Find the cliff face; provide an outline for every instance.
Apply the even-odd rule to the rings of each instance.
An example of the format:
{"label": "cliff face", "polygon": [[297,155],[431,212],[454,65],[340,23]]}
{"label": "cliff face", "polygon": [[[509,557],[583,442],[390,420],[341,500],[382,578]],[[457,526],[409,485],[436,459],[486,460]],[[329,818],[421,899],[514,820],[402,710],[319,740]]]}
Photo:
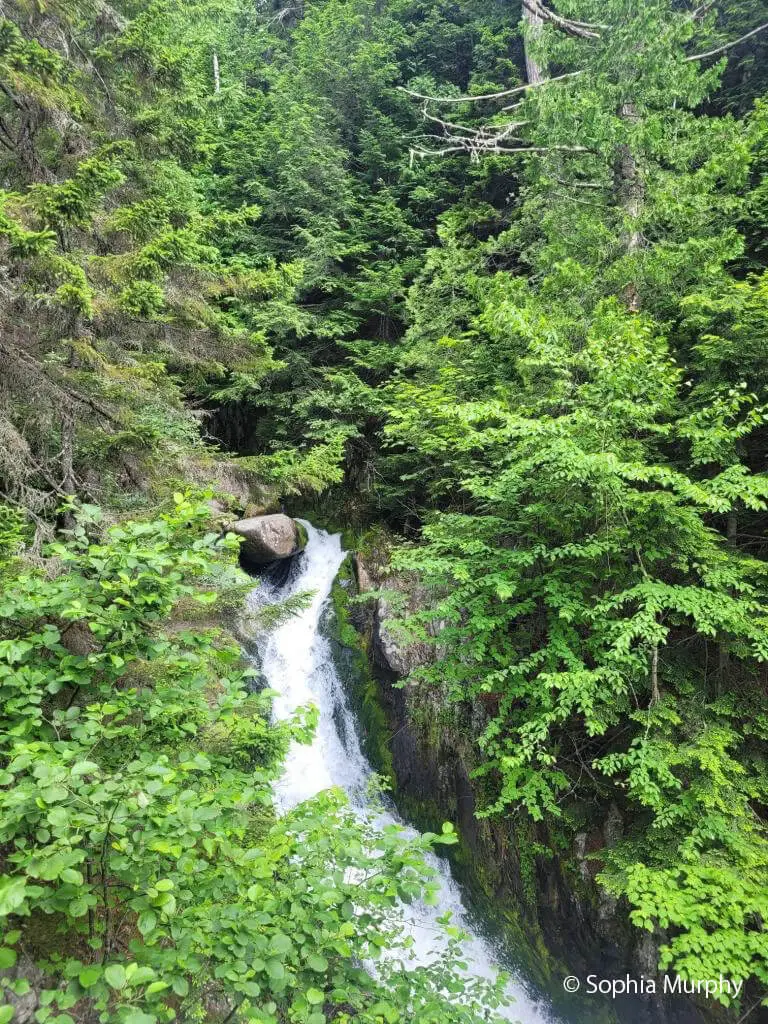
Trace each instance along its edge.
{"label": "cliff face", "polygon": [[640,930],[630,924],[626,905],[603,892],[594,879],[600,869],[599,851],[619,839],[625,824],[615,803],[601,809],[593,827],[572,837],[520,816],[488,819],[476,816],[482,795],[482,780],[472,776],[476,763],[473,739],[482,710],[453,705],[446,708],[424,689],[403,682],[410,672],[427,659],[432,648],[411,644],[396,634],[387,621],[392,608],[386,599],[349,603],[354,595],[386,585],[387,592],[399,591],[407,605],[419,601],[418,583],[384,575],[382,567],[359,555],[343,568],[334,591],[333,617],[328,627],[343,675],[359,713],[366,751],[378,770],[392,779],[394,799],[405,818],[422,828],[438,828],[447,819],[457,826],[462,841],[451,853],[455,872],[509,955],[509,960],[549,996],[568,1021],[587,1024],[707,1024],[732,1020],[724,1011],[675,997],[644,993],[611,1000],[600,996],[570,997],[563,992],[564,976],[611,978],[655,979],[659,994],[664,986],[657,968],[659,937]]}

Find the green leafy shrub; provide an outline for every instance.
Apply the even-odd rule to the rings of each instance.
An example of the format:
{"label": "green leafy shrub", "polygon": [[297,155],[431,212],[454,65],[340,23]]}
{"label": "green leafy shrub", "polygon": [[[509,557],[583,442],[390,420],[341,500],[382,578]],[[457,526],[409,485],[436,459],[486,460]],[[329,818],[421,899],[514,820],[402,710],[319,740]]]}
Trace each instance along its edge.
{"label": "green leafy shrub", "polygon": [[[174,508],[153,520],[119,523],[99,533],[100,509],[82,505],[67,540],[51,545],[48,554],[59,562],[57,574],[21,570],[0,598],[0,837],[5,852],[0,884],[0,916],[5,924],[0,966],[13,966],[22,947],[44,973],[38,1021],[64,1024],[89,1005],[105,1024],[151,1024],[204,1014],[213,999],[238,1018],[272,1024],[285,1020],[315,1024],[333,1017],[373,1024],[378,1021],[475,1022],[500,998],[489,985],[456,974],[451,954],[428,968],[404,971],[398,958],[408,956],[395,906],[434,891],[422,856],[437,836],[406,841],[396,826],[380,830],[351,814],[340,792],[325,793],[278,820],[273,817],[271,787],[290,739],[309,740],[312,716],[277,726],[269,721],[269,694],[252,695],[238,649],[222,637],[168,619],[181,599],[213,604],[217,595],[199,585],[238,543],[207,531],[209,508],[179,495]],[[18,997],[30,987],[23,973],[2,986]],[[380,965],[375,977],[360,965],[375,959]],[[17,528],[10,519],[3,536],[15,536]],[[7,1003],[1,1019],[13,1016]]]}

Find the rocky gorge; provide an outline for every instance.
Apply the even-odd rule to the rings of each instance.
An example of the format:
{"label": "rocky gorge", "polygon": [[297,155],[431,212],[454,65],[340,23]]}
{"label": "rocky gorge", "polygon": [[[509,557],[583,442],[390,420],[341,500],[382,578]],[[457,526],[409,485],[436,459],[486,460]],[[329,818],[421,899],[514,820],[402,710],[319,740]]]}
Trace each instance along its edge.
{"label": "rocky gorge", "polygon": [[[521,967],[569,1018],[587,1024],[717,1024],[729,1017],[705,999],[681,996],[682,986],[673,974],[668,983],[657,965],[662,938],[631,926],[627,903],[610,897],[597,883],[601,851],[622,837],[624,818],[615,802],[603,818],[585,809],[582,828],[573,841],[541,823],[524,822],[520,817],[492,821],[477,813],[482,804],[482,779],[477,777],[476,738],[483,726],[483,709],[445,704],[408,679],[413,671],[439,657],[439,622],[433,627],[437,645],[409,639],[393,609],[393,600],[401,616],[419,607],[425,592],[417,579],[394,574],[386,561],[386,547],[377,551],[376,545],[362,553],[347,555],[332,590],[333,607],[325,628],[333,643],[335,659],[359,717],[364,749],[377,770],[390,780],[393,798],[404,817],[421,829],[438,829],[444,820],[455,823],[461,843],[448,853],[456,877],[466,888],[473,904],[501,946],[526,951]],[[625,979],[629,984],[607,997],[594,990],[588,999],[563,992],[564,977],[577,976],[586,988],[595,989],[601,979]]]}

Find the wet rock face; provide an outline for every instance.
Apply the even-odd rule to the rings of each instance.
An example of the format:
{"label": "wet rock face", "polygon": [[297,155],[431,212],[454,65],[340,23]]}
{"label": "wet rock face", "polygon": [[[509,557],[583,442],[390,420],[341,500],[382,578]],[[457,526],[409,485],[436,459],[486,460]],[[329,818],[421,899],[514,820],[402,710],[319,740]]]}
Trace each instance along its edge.
{"label": "wet rock face", "polygon": [[[440,657],[440,645],[417,643],[399,631],[391,619],[426,607],[427,594],[418,580],[395,575],[371,558],[358,555],[354,563],[358,591],[398,591],[397,607],[383,596],[354,608],[350,620],[363,637],[376,683],[376,699],[386,718],[385,734],[395,781],[395,800],[404,816],[422,828],[439,830],[442,820],[457,823],[462,847],[453,853],[456,871],[490,921],[495,922],[511,948],[536,950],[536,955],[525,965],[529,976],[552,996],[564,1019],[583,1024],[732,1024],[734,1018],[717,1007],[650,995],[630,996],[614,1001],[592,996],[561,998],[564,974],[603,977],[659,978],[659,947],[667,937],[638,930],[631,925],[628,906],[602,889],[595,878],[604,865],[599,853],[621,841],[626,825],[618,805],[612,801],[591,819],[589,830],[577,834],[568,853],[543,824],[525,826],[522,821],[477,819],[478,785],[473,777],[475,736],[483,728],[484,708],[477,706],[460,719],[458,707],[447,716],[438,695],[403,683],[413,670]],[[435,622],[429,633],[439,638],[441,623]]]}
{"label": "wet rock face", "polygon": [[405,678],[417,668],[428,664],[435,659],[436,649],[433,644],[413,641],[393,622],[400,615],[415,612],[426,606],[427,600],[426,591],[417,581],[403,576],[391,575],[381,578],[377,566],[368,564],[358,555],[354,561],[359,591],[363,593],[380,586],[402,595],[403,609],[395,609],[383,596],[373,603],[372,638],[372,658],[378,667],[401,678]]}
{"label": "wet rock face", "polygon": [[244,538],[241,548],[241,558],[247,565],[257,568],[265,566],[273,562],[288,558],[302,550],[306,544],[306,536],[300,524],[283,514],[257,516],[239,520],[229,526],[231,531]]}
{"label": "wet rock face", "polygon": [[428,664],[433,657],[434,648],[429,645],[410,642],[401,635],[388,621],[394,614],[386,601],[382,599],[377,602],[374,627],[374,647],[375,657],[382,667],[402,678],[407,677],[417,667]]}

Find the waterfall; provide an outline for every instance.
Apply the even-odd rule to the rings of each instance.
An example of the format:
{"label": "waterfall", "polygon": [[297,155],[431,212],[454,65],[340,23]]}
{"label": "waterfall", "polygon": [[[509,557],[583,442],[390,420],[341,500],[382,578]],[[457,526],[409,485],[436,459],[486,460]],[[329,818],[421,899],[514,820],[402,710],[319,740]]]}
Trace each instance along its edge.
{"label": "waterfall", "polygon": [[[354,718],[332,658],[330,643],[319,631],[321,617],[335,578],[345,557],[339,535],[331,535],[305,523],[309,537],[305,552],[295,560],[287,579],[274,584],[265,579],[252,593],[248,605],[252,615],[262,607],[305,592],[313,593],[309,606],[264,636],[259,645],[262,674],[277,695],[274,699],[274,715],[280,720],[290,717],[297,708],[314,703],[319,710],[319,721],[312,745],[293,744],[288,754],[283,776],[275,787],[278,807],[286,810],[330,787],[341,787],[348,795],[351,806],[361,814],[373,815],[382,824],[401,822],[393,808],[374,807],[368,791],[372,770],[361,750]],[[414,938],[415,962],[426,962],[433,955],[440,928],[436,919],[451,910],[454,923],[464,928],[471,936],[464,950],[469,973],[490,978],[498,967],[488,942],[474,930],[462,900],[462,894],[444,859],[432,857],[440,885],[438,906],[402,905],[403,930]],[[557,1024],[551,1011],[531,994],[519,978],[510,983],[511,1006],[500,1013],[506,1019],[524,1024]]]}

